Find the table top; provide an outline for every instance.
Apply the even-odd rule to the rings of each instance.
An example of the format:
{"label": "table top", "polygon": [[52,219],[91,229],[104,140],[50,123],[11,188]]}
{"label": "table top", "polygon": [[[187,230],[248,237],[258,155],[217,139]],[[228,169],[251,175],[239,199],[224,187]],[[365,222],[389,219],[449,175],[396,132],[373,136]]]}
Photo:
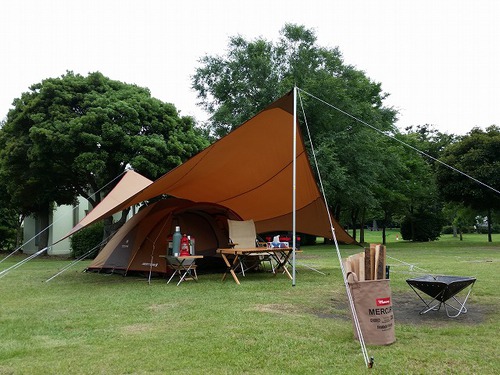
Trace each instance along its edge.
{"label": "table top", "polygon": [[281,252],[289,252],[293,251],[293,248],[274,248],[261,247],[257,248],[225,248],[217,249],[217,253],[224,254],[237,254],[258,253]]}
{"label": "table top", "polygon": [[163,255],[159,255],[160,258],[166,258],[171,257],[183,260],[184,259],[200,259],[204,257],[203,255],[193,255],[185,256]]}

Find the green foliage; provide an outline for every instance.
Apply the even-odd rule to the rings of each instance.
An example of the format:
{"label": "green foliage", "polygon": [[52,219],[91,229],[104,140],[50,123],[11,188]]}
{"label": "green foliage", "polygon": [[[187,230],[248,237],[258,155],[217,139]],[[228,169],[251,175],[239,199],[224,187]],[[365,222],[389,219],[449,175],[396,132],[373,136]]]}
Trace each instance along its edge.
{"label": "green foliage", "polygon": [[17,239],[17,235],[19,227],[20,220],[16,210],[12,206],[9,196],[6,191],[5,185],[0,182],[0,251],[12,250],[16,247]]}
{"label": "green foliage", "polygon": [[[442,203],[436,183],[434,169],[434,162],[416,150],[418,150],[437,158],[442,150],[443,144],[448,144],[449,136],[437,133],[427,126],[418,126],[415,130],[411,128],[406,129],[406,133],[397,134],[397,139],[414,148],[414,150],[402,145],[392,145],[387,150],[386,158],[397,158],[398,162],[392,165],[400,166],[398,170],[392,170],[392,176],[388,174],[381,185],[385,188],[380,191],[379,201],[383,210],[389,210],[389,218],[403,217],[401,225],[412,224],[408,227],[404,227],[405,233],[402,233],[403,238],[419,241],[433,240],[439,236],[439,230],[442,223],[432,221],[429,228],[418,218],[424,213],[433,217],[440,217]],[[416,228],[414,219],[418,223]],[[413,228],[416,232],[412,232]]]}
{"label": "green foliage", "polygon": [[411,215],[405,217],[401,224],[401,233],[403,240],[408,240],[416,242],[434,241],[439,238],[443,225],[443,220],[439,211],[433,211],[429,210],[427,211],[419,211]]}
{"label": "green foliage", "polygon": [[303,106],[306,118],[302,118],[302,125],[307,122],[317,154],[327,198],[338,217],[342,210],[357,213],[376,205],[375,187],[380,180],[379,173],[394,163],[395,159],[380,157],[380,151],[387,147],[384,139],[372,130],[340,112],[309,96],[308,92],[369,123],[381,130],[391,133],[396,132],[394,125],[396,110],[382,106],[387,95],[382,91],[380,83],[373,82],[361,71],[344,63],[339,49],[317,46],[315,33],[302,26],[286,24],[281,31],[279,40],[274,43],[261,38],[249,42],[240,36],[230,38],[226,56],[205,56],[200,61],[201,65],[193,76],[192,85],[197,92],[201,103],[211,115],[209,128],[216,137],[223,136],[295,86],[301,88],[299,106]]}
{"label": "green foliage", "polygon": [[[207,142],[194,127],[193,119],[189,117],[180,117],[174,105],[152,98],[148,89],[110,79],[97,72],[84,76],[68,72],[59,78],[49,78],[31,86],[29,91],[14,100],[14,108],[9,111],[6,121],[0,130],[0,181],[7,193],[13,207],[23,215],[35,213],[48,225],[51,202],[62,204],[74,204],[78,196],[84,196],[94,208],[118,181],[117,177],[130,167],[151,179],[155,179],[178,165],[207,146]],[[47,246],[48,236],[41,236],[41,246]]]}
{"label": "green foliage", "polygon": [[493,223],[494,211],[500,211],[500,195],[497,190],[500,185],[500,128],[496,126],[491,126],[484,130],[476,128],[445,149],[442,161],[454,167],[455,171],[440,165],[437,171],[437,179],[442,195],[449,201],[458,203],[475,210],[484,212],[488,219],[489,227],[489,240],[492,241],[491,234],[491,224]]}
{"label": "green foliage", "polygon": [[442,234],[453,234],[454,232],[453,226],[449,225],[444,225],[446,226],[443,226],[442,230]]}
{"label": "green foliage", "polygon": [[[444,149],[456,141],[457,137],[455,135],[441,132],[431,125],[426,124],[424,125],[410,126],[405,129],[408,136],[406,140],[409,144],[418,148],[418,150],[426,154],[435,159],[439,159]],[[435,160],[429,158],[427,161],[434,166]]]}
{"label": "green foliage", "polygon": [[88,227],[83,229],[76,233],[71,236],[71,251],[72,257],[77,258],[81,256],[86,253],[92,249],[95,249],[95,252],[91,253],[87,258],[92,259],[99,251],[101,247],[99,246],[103,239],[103,227],[104,225],[102,221],[100,221]]}
{"label": "green foliage", "polygon": [[[498,189],[500,185],[500,128],[496,126],[489,126],[486,131],[476,128],[445,149],[442,161],[472,177],[490,186]],[[447,200],[463,204],[477,210],[500,209],[500,195],[470,178],[440,165],[437,171],[437,179],[441,192]]]}
{"label": "green foliage", "polygon": [[4,251],[13,250],[16,244],[17,234],[17,216],[15,211],[11,209],[0,207],[0,251]]}
{"label": "green foliage", "polygon": [[[471,227],[469,233],[476,233],[487,234],[488,232],[488,227],[486,226],[476,226],[476,227],[477,228]],[[498,223],[493,223],[491,227],[491,233],[500,233],[500,224]]]}
{"label": "green foliage", "polygon": [[[101,196],[93,197],[89,192],[96,191],[114,179],[130,166],[147,177],[154,179],[175,167],[205,147],[207,143],[194,128],[192,118],[180,117],[174,106],[151,97],[150,92],[144,88],[112,80],[97,72],[84,76],[69,72],[59,78],[50,78],[31,86],[30,90],[14,101],[14,108],[9,111],[6,121],[0,132],[0,175],[14,204],[25,214],[37,212],[49,202],[60,204],[72,204],[78,195],[86,197],[94,207],[100,200]],[[114,186],[110,185],[104,195]]]}
{"label": "green foliage", "polygon": [[315,245],[317,240],[316,236],[314,236],[306,234],[300,234],[300,246],[302,246]]}

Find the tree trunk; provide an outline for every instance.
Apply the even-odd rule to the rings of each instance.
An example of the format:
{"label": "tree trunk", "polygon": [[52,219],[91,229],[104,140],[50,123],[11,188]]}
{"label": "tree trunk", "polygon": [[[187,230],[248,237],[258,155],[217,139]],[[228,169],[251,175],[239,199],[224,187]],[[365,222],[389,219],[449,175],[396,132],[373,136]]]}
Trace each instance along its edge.
{"label": "tree trunk", "polygon": [[415,231],[414,218],[413,214],[414,212],[413,205],[411,205],[410,208],[410,223],[411,237],[411,241],[414,242],[415,238]]}
{"label": "tree trunk", "polygon": [[492,212],[491,208],[488,208],[487,218],[488,224],[488,242],[492,242]]}
{"label": "tree trunk", "polygon": [[453,228],[453,237],[455,237],[456,239],[458,231],[457,226],[454,225]]}
{"label": "tree trunk", "polygon": [[38,250],[44,249],[44,248],[48,247],[49,236],[50,214],[51,210],[50,209],[50,205],[48,202],[45,206],[40,206],[39,210],[36,215],[39,221],[40,227],[40,232],[37,234],[38,238]]}
{"label": "tree trunk", "polygon": [[340,204],[336,204],[334,208],[334,218],[338,221],[336,222],[340,222],[341,207]]}
{"label": "tree trunk", "polygon": [[23,215],[19,215],[18,218],[17,226],[16,231],[16,244],[15,248],[18,249],[24,243],[23,232],[23,227],[22,225],[25,218],[25,216]]}
{"label": "tree trunk", "polygon": [[463,241],[463,233],[461,229],[460,229],[459,233],[460,237],[460,241]]}
{"label": "tree trunk", "polygon": [[130,208],[128,208],[124,210],[123,209],[121,217],[117,222],[113,223],[113,218],[112,216],[105,219],[104,218],[103,239],[103,245],[101,246],[101,250],[102,248],[110,239],[121,227],[126,222],[127,216],[130,210]]}
{"label": "tree trunk", "polygon": [[360,243],[364,243],[365,241],[365,230],[364,232],[365,226],[365,220],[366,210],[364,207],[361,212],[360,225]]}
{"label": "tree trunk", "polygon": [[356,228],[357,220],[359,212],[359,209],[355,208],[354,208],[352,209],[351,210],[351,221],[353,229],[353,239],[356,240]]}
{"label": "tree trunk", "polygon": [[[112,236],[113,230],[113,217],[111,216],[106,218],[105,218],[103,222],[104,223],[103,230],[103,244]],[[101,249],[98,250],[101,250],[102,248],[104,246],[101,246]]]}
{"label": "tree trunk", "polygon": [[390,216],[388,211],[384,211],[384,218],[382,224],[382,244],[385,245],[386,245],[386,225],[389,221],[389,218]]}

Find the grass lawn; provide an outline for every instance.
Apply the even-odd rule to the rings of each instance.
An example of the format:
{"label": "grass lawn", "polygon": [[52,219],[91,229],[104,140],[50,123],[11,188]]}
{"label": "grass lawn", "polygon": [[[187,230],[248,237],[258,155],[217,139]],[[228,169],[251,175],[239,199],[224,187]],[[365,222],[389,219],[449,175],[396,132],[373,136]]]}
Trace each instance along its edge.
{"label": "grass lawn", "polygon": [[[222,283],[220,274],[201,274],[198,283],[166,284],[164,279],[153,279],[150,285],[144,278],[82,273],[88,262],[83,262],[48,283],[43,282],[69,262],[61,259],[36,259],[7,274],[0,281],[0,374],[340,374],[495,374],[499,372],[500,322],[499,282],[500,244],[486,242],[486,235],[466,235],[463,242],[448,235],[433,243],[411,243],[395,240],[395,233],[390,232],[387,243],[396,327],[396,343],[388,346],[369,346],[368,351],[375,361],[374,369],[366,369],[358,342],[353,339],[353,331],[336,253],[333,247],[324,245],[305,248],[297,257],[297,286],[291,287],[291,281],[282,275],[275,277],[267,273],[249,273],[238,287],[230,278]],[[475,276],[477,280],[468,303],[469,312],[454,319],[447,318],[444,311],[433,312],[420,316],[421,302],[404,280],[424,273]],[[0,271],[21,260],[22,256],[14,256],[0,264]],[[341,246],[343,257],[361,251],[359,247]],[[366,232],[366,240],[380,243],[381,232]],[[318,273],[305,266],[316,268],[325,274]]]}

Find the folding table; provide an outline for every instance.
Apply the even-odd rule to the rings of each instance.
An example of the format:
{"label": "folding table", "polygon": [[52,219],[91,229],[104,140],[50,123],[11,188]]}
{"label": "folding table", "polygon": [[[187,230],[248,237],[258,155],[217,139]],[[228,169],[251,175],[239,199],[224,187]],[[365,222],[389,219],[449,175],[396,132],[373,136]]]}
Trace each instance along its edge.
{"label": "folding table", "polygon": [[[476,279],[475,277],[449,276],[440,275],[440,276],[425,275],[423,276],[406,280],[409,285],[426,306],[420,311],[420,315],[424,314],[431,310],[436,311],[440,310],[441,306],[444,305],[446,310],[447,316],[452,318],[457,317],[462,313],[466,313],[467,309],[465,305]],[[457,297],[458,293],[466,289],[465,298],[461,302]],[[422,292],[433,299],[426,301],[422,296]],[[450,310],[457,312],[451,316]]]}
{"label": "folding table", "polygon": [[166,258],[167,263],[167,267],[174,271],[167,282],[167,284],[177,275],[180,277],[179,281],[177,284],[177,286],[182,282],[188,279],[191,279],[197,281],[198,279],[196,271],[196,267],[195,260],[203,258],[203,255],[190,255],[188,256],[160,256]]}
{"label": "folding table", "polygon": [[[263,247],[261,248],[242,249],[238,248],[217,249],[217,253],[221,255],[227,267],[227,269],[222,278],[223,282],[225,280],[227,273],[231,273],[235,282],[239,285],[240,283],[235,271],[241,265],[242,259],[248,256],[253,256],[260,253],[263,254],[270,254],[278,265],[273,269],[273,273],[275,276],[277,271],[282,270],[291,279],[293,279],[286,266],[294,248],[269,248]],[[232,262],[229,262],[228,255],[234,256]]]}

